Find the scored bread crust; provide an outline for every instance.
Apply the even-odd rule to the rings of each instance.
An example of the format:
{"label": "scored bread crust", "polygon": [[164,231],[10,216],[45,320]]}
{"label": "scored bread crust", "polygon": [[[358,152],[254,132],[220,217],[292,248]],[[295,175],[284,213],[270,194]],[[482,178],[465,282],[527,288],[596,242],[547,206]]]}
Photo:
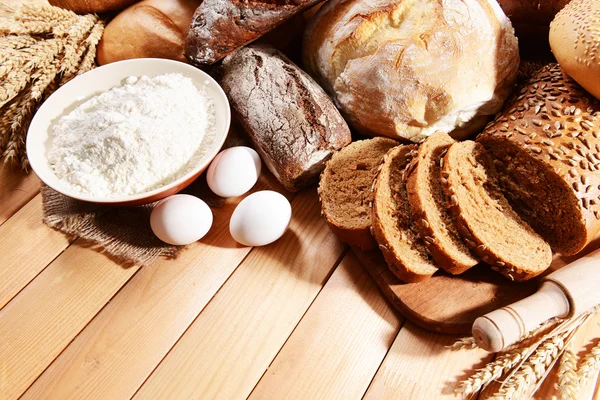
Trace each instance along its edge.
{"label": "scored bread crust", "polygon": [[[424,243],[419,236],[412,222],[411,213],[407,197],[405,201],[406,210],[395,209],[395,211],[404,211],[404,228],[395,223],[393,227],[386,223],[386,202],[387,198],[386,193],[395,190],[406,191],[406,188],[389,187],[389,181],[384,179],[392,174],[400,174],[401,185],[404,185],[404,171],[412,159],[417,153],[417,145],[404,145],[393,148],[385,155],[384,160],[374,184],[373,192],[374,192],[372,208],[372,232],[392,273],[403,281],[413,283],[425,280],[432,276],[438,269],[428,253]],[[392,168],[393,162],[399,158],[400,162]],[[395,232],[400,234],[400,240],[394,237]]]}
{"label": "scored bread crust", "polygon": [[[372,200],[372,193],[370,189],[385,154],[390,149],[398,145],[395,140],[380,137],[366,140],[356,141],[336,152],[327,162],[324,170],[321,175],[318,188],[318,192],[321,205],[321,213],[331,230],[335,234],[344,242],[358,247],[365,251],[377,249],[377,244],[371,233],[371,216],[369,207]],[[348,225],[336,215],[338,204],[334,198],[327,193],[334,175],[342,173],[341,167],[347,172],[357,171],[356,173],[370,174],[368,186],[362,190],[357,189],[355,194],[364,197],[356,200],[361,200],[361,204],[367,204],[366,217],[360,226],[354,227]],[[381,153],[379,159],[371,165],[365,165],[365,160],[360,158],[359,154],[353,155],[348,162],[338,162],[350,153],[360,151],[364,152],[373,151]]]}
{"label": "scored bread crust", "polygon": [[[406,171],[406,182],[410,206],[417,230],[424,241],[431,255],[439,267],[452,274],[461,274],[478,263],[479,259],[473,255],[460,236],[454,224],[453,219],[446,206],[446,200],[441,187],[439,172],[440,161],[447,150],[455,141],[447,134],[438,132],[427,139],[419,146],[418,155],[414,157]],[[435,181],[430,182],[432,172],[436,172]]]}
{"label": "scored bread crust", "polygon": [[[495,179],[495,170],[491,159],[481,144],[470,141],[456,143],[449,148],[444,157],[441,174],[442,180],[442,187],[446,196],[449,210],[455,218],[456,227],[467,245],[486,263],[494,270],[515,281],[523,281],[528,280],[540,274],[549,267],[552,260],[552,253],[549,245],[525,222],[521,220],[503,195],[498,184]],[[485,191],[492,201],[488,202],[486,198],[479,199],[478,203],[484,204],[486,214],[484,222],[469,216],[472,211],[470,202],[464,199],[463,196],[470,196],[473,190],[479,188]],[[481,223],[487,224],[492,221],[495,217],[499,217],[508,224],[512,225],[506,234],[499,230],[495,232],[494,238],[488,241],[483,239],[485,228],[481,228]],[[519,252],[528,252],[530,256],[527,261],[518,260],[519,264],[511,262],[511,256],[506,253],[514,249],[517,244],[507,242],[519,234],[518,230],[527,236],[526,240],[519,244]],[[466,167],[458,162],[461,150],[468,153],[465,161]],[[479,166],[486,170],[486,177],[482,179],[475,171]],[[469,187],[468,182],[472,178],[474,187]],[[472,154],[477,154],[479,159],[471,158]],[[505,242],[500,244],[494,243],[501,241]],[[539,259],[534,260],[533,254]],[[540,265],[534,265],[535,260]],[[501,216],[495,211],[500,211]]]}

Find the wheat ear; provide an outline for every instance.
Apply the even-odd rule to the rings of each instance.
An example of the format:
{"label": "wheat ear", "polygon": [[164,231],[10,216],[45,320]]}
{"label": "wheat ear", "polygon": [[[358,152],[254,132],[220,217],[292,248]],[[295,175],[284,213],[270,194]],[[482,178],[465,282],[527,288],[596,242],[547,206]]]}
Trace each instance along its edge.
{"label": "wheat ear", "polygon": [[577,357],[569,345],[564,351],[559,361],[558,378],[559,400],[577,400],[578,387],[578,381],[576,372],[577,366]]}
{"label": "wheat ear", "polygon": [[583,357],[579,366],[577,370],[577,377],[579,385],[582,386],[586,385],[591,377],[598,375],[600,371],[600,341],[590,350],[590,352]]}

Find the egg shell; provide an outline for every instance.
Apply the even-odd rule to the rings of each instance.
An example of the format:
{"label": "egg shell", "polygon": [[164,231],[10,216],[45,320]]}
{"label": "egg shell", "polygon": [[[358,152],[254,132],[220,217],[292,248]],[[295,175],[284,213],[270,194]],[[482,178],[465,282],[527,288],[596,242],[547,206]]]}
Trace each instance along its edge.
{"label": "egg shell", "polygon": [[270,191],[260,191],[250,195],[240,202],[232,214],[230,222],[230,232],[235,241],[243,245],[250,246],[261,246],[269,244],[280,238],[285,232],[289,224],[292,213],[291,206],[287,198],[278,192]]}
{"label": "egg shell", "polygon": [[179,194],[165,198],[154,207],[150,217],[150,221],[151,229],[158,238],[164,242],[174,245],[184,245],[192,243],[204,237],[211,228],[213,221],[213,215],[211,210],[207,204],[202,200],[194,196],[183,194]]}
{"label": "egg shell", "polygon": [[224,197],[236,197],[245,193],[251,189],[257,181],[261,171],[261,161],[257,152],[249,147],[241,146],[226,149],[219,153],[213,160],[207,171],[206,177],[208,185],[213,192],[219,196]]}

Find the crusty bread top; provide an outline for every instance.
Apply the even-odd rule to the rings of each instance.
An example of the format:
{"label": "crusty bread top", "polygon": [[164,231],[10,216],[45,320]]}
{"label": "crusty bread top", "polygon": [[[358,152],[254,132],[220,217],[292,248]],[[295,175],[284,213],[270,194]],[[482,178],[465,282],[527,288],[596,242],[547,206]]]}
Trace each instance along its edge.
{"label": "crusty bread top", "polygon": [[305,66],[335,98],[345,115],[356,129],[368,134],[420,140],[438,130],[448,132],[463,125],[464,133],[459,129],[455,133],[469,134],[482,127],[481,119],[475,124],[467,124],[474,116],[495,114],[501,107],[515,80],[519,62],[517,42],[510,23],[495,0],[450,0],[442,2],[434,0],[330,0],[319,11],[307,28],[304,44]]}

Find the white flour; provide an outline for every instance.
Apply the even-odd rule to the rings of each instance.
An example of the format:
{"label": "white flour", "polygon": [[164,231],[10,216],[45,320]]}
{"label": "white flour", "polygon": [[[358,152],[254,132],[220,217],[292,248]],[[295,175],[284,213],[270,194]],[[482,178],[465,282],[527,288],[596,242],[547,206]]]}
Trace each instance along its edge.
{"label": "white flour", "polygon": [[195,166],[209,147],[214,135],[215,112],[212,100],[204,89],[198,89],[190,79],[180,74],[165,74],[150,78],[145,76],[128,78],[127,83],[92,98],[61,118],[53,128],[53,138],[48,158],[57,177],[70,187],[80,192],[105,197],[140,193],[155,189],[183,176]]}

